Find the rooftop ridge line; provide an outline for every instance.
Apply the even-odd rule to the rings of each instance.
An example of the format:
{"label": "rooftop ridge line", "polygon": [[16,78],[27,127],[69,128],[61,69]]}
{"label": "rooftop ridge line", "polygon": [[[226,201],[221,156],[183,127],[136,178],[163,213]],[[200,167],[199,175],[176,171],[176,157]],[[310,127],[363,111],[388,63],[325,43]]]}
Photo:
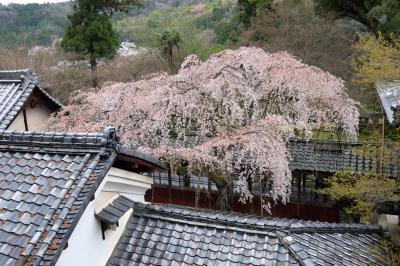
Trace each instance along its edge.
{"label": "rooftop ridge line", "polygon": [[106,127],[101,133],[83,132],[82,133],[76,132],[32,131],[8,131],[0,130],[0,144],[5,143],[8,145],[23,146],[29,144],[32,146],[46,147],[51,146],[63,145],[63,147],[69,146],[74,147],[78,146],[105,147],[117,149],[119,145],[119,138],[114,127]]}
{"label": "rooftop ridge line", "polygon": [[[378,233],[382,232],[381,226],[358,224],[331,223],[308,221],[293,219],[275,218],[273,220],[266,217],[248,216],[241,214],[237,215],[244,218],[254,218],[261,222],[263,221],[282,222],[282,224],[273,224],[273,225],[244,222],[234,222],[227,220],[225,220],[219,217],[213,219],[197,215],[194,213],[191,215],[185,215],[182,213],[175,212],[174,210],[165,210],[162,205],[158,207],[158,205],[140,206],[136,202],[132,208],[135,210],[140,210],[141,215],[149,215],[145,212],[158,213],[166,213],[174,217],[170,219],[179,219],[192,223],[201,220],[202,222],[222,223],[228,225],[223,225],[223,227],[241,228],[246,227],[257,231],[262,230],[285,231],[295,233],[341,233],[357,233],[374,232]],[[203,211],[207,213],[208,210],[199,209],[195,209],[188,207],[177,207],[181,209]],[[167,206],[171,205],[163,205]]]}
{"label": "rooftop ridge line", "polygon": [[[12,108],[13,108],[18,101],[20,97],[24,95],[28,89],[33,89],[32,85],[34,85],[31,80],[24,80],[23,85],[24,86],[21,91],[17,90],[14,91],[13,94],[14,95],[18,94],[20,96],[16,97],[13,97],[11,104],[9,104],[6,110],[0,117],[0,122],[4,120],[4,119]],[[19,107],[18,109],[20,109]]]}

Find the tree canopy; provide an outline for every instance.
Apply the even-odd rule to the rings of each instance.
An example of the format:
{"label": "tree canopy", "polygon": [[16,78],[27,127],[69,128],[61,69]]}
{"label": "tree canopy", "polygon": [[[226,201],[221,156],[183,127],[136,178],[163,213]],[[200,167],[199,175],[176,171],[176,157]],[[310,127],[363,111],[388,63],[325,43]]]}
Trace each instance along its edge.
{"label": "tree canopy", "polygon": [[400,80],[400,38],[390,34],[390,40],[384,39],[382,35],[378,33],[378,38],[370,35],[361,35],[358,41],[354,47],[360,54],[358,58],[353,62],[353,66],[357,72],[358,76],[357,82],[364,84],[373,84],[377,81],[386,80]]}
{"label": "tree canopy", "polygon": [[[94,72],[97,64],[97,60],[101,58],[110,58],[115,55],[116,51],[119,46],[118,36],[112,25],[110,18],[113,13],[119,11],[127,12],[131,6],[139,4],[136,0],[125,0],[121,1],[117,0],[77,0],[73,7],[73,12],[68,17],[70,24],[66,29],[64,37],[61,44],[64,50],[74,52],[89,57],[91,67]],[[96,81],[94,77],[94,85]]]}
{"label": "tree canopy", "polygon": [[286,146],[287,139],[298,131],[311,136],[311,129],[341,130],[345,134],[356,136],[358,129],[358,112],[355,102],[347,96],[343,81],[317,68],[305,65],[287,53],[278,53],[270,54],[256,48],[241,48],[237,50],[227,50],[212,56],[203,63],[193,54],[184,61],[177,75],[160,74],[137,82],[110,84],[100,90],[81,92],[77,95],[76,102],[64,108],[51,122],[49,129],[81,131],[96,130],[110,124],[116,126],[126,145],[157,156],[175,164],[184,161],[188,166],[190,173],[208,175],[216,181],[238,178],[243,201],[251,200],[253,196],[249,188],[249,180],[263,181],[266,185],[264,207],[269,208],[272,202],[288,200],[291,184],[291,173],[288,162],[289,156]]}
{"label": "tree canopy", "polygon": [[394,33],[396,35],[400,36],[400,2],[397,0],[317,0],[317,3],[322,10],[327,11],[335,11],[342,15],[350,17],[363,23],[376,32],[382,32],[385,37],[389,37],[390,33]]}

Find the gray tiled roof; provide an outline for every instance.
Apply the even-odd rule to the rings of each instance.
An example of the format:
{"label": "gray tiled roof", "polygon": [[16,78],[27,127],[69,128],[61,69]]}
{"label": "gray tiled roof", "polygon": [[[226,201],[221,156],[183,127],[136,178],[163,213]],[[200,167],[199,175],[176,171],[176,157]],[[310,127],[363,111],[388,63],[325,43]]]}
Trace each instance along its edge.
{"label": "gray tiled roof", "polygon": [[54,264],[64,248],[76,224],[93,195],[96,189],[116,157],[115,147],[117,143],[114,129],[108,128],[101,133],[26,132],[14,132],[0,131],[0,265],[12,265],[25,262],[29,264],[40,265]]}
{"label": "gray tiled roof", "polygon": [[[340,170],[367,171],[379,172],[379,164],[377,164],[377,159],[379,155],[379,144],[345,141],[317,140],[291,139],[288,145],[288,149],[291,156],[289,165],[292,170],[301,170],[333,173]],[[383,167],[383,170],[386,175],[392,177],[396,177],[400,175],[400,152],[392,151],[389,158],[385,158],[386,162]],[[364,156],[359,152],[356,151],[357,147],[359,149],[365,144],[369,145],[369,150],[375,153]]]}
{"label": "gray tiled roof", "polygon": [[36,90],[50,101],[54,105],[59,108],[63,106],[61,103],[52,97],[46,92],[40,88],[36,75],[29,70],[17,70],[13,71],[0,71],[0,131],[8,128],[16,117],[26,102],[28,98],[34,90]]}
{"label": "gray tiled roof", "polygon": [[171,205],[146,205],[138,203],[132,203],[133,212],[123,233],[109,260],[107,265],[384,265],[384,252],[380,240],[381,227],[372,225],[348,224],[335,224],[287,219],[275,218],[266,218],[235,213],[230,213],[212,210],[202,210]]}
{"label": "gray tiled roof", "polygon": [[386,114],[387,118],[389,122],[395,125],[400,125],[400,81],[379,81],[381,82],[376,82],[376,86],[380,100]]}

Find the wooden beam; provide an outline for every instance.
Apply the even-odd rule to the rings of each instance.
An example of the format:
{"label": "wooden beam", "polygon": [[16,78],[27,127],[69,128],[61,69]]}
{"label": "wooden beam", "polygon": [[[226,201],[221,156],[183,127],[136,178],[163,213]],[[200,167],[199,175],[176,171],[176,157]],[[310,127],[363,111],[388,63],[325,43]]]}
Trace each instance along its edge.
{"label": "wooden beam", "polygon": [[23,109],[22,112],[23,110],[23,115],[24,121],[25,131],[29,131],[28,126],[27,117],[26,110],[24,107]]}

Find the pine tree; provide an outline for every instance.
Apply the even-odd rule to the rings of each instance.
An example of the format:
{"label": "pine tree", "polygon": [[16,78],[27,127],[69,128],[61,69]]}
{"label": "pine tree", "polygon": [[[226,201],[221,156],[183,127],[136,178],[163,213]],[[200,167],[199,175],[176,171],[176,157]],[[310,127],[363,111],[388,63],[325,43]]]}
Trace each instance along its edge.
{"label": "pine tree", "polygon": [[68,52],[76,52],[89,60],[92,73],[93,85],[97,86],[98,84],[96,72],[98,59],[103,58],[112,58],[115,54],[119,44],[118,34],[114,30],[110,19],[114,12],[128,12],[130,7],[140,5],[138,1],[134,0],[76,0],[73,7],[73,11],[68,17],[70,24],[66,29],[61,45],[64,50]]}

